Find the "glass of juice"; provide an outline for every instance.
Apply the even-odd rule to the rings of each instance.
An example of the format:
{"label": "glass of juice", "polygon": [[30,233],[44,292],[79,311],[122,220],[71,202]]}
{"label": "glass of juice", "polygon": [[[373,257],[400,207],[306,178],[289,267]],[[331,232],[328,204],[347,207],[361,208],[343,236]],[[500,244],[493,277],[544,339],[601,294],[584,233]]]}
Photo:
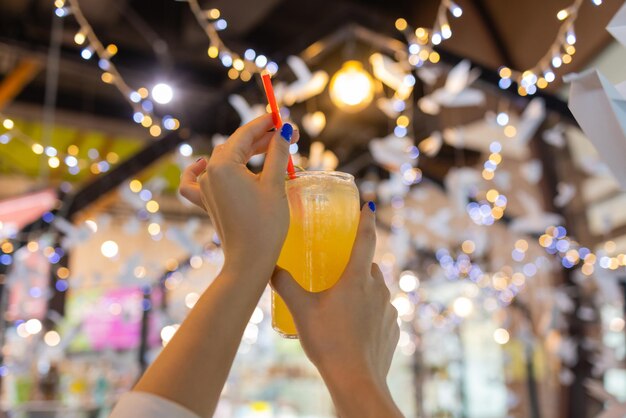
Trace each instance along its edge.
{"label": "glass of juice", "polygon": [[[349,259],[356,234],[359,218],[359,195],[353,176],[342,172],[326,171],[307,171],[296,173],[296,177],[285,182],[290,211],[290,223],[288,233],[278,260],[278,265],[291,273],[294,279],[306,290],[312,292],[324,291],[335,284],[343,272]],[[272,326],[278,333],[287,338],[297,338],[298,334],[292,317],[285,303],[278,294],[272,291]]]}

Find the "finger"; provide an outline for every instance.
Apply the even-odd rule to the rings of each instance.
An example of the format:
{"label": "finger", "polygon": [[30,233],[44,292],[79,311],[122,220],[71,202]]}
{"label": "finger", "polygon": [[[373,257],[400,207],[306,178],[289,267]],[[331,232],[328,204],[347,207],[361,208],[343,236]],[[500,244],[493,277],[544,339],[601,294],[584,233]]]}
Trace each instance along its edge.
{"label": "finger", "polygon": [[207,163],[205,158],[201,157],[195,162],[184,169],[181,175],[179,190],[180,194],[188,200],[202,208],[204,207],[201,197],[200,189],[197,180],[198,176],[206,169]]}
{"label": "finger", "polygon": [[294,135],[292,124],[284,123],[280,131],[275,134],[269,146],[263,170],[261,174],[261,180],[267,183],[275,185],[280,187],[284,187],[285,174],[289,158],[289,147]]}
{"label": "finger", "polygon": [[224,158],[229,162],[233,162],[239,164],[245,164],[249,158],[253,155],[254,142],[263,137],[272,126],[272,119],[270,113],[253,120],[237,129],[226,142],[224,152],[220,154],[220,158]]}
{"label": "finger", "polygon": [[[259,139],[255,141],[253,146],[252,155],[250,156],[265,153],[267,152],[271,143],[273,138],[274,138],[275,130],[271,130],[265,134]],[[298,129],[294,129],[293,135],[291,141],[292,144],[297,142],[300,138]]]}
{"label": "finger", "polygon": [[376,236],[375,213],[376,207],[374,203],[370,201],[363,206],[355,240],[346,270],[357,273],[357,276],[365,275],[370,271],[376,244]]}
{"label": "finger", "polygon": [[301,310],[306,310],[314,294],[303,289],[293,278],[289,272],[277,266],[275,269],[270,282],[271,286],[281,297],[285,302],[290,311],[296,315],[296,317]]}
{"label": "finger", "polygon": [[384,276],[380,268],[376,263],[372,263],[371,266],[371,275],[375,280],[384,282]]}

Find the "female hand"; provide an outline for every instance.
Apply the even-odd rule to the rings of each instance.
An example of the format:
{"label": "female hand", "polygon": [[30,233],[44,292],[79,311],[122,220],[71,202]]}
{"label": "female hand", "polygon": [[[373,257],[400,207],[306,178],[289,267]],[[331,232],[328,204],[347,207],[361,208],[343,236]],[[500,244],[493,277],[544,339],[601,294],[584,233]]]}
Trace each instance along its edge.
{"label": "female hand", "polygon": [[357,234],[349,262],[342,276],[333,288],[319,293],[311,293],[303,289],[286,270],[276,269],[272,281],[272,286],[285,301],[294,319],[301,343],[308,357],[317,367],[331,389],[341,379],[355,381],[370,381],[380,388],[386,389],[386,378],[399,337],[396,309],[390,304],[390,294],[384,282],[383,276],[377,265],[372,263],[376,242],[374,205],[371,201],[362,210]]}
{"label": "female hand", "polygon": [[[203,158],[185,169],[181,177],[180,191],[181,195],[207,211],[215,227],[221,241],[225,257],[225,269],[234,264],[245,264],[249,267],[271,272],[278,258],[289,224],[289,211],[284,185],[286,168],[289,156],[289,144],[298,140],[298,134],[290,124],[284,124],[280,132],[268,132],[272,127],[272,119],[270,114],[259,117],[236,130],[225,143],[216,147],[208,161]],[[262,173],[256,175],[247,169],[246,164],[252,156],[267,151],[267,155]]]}

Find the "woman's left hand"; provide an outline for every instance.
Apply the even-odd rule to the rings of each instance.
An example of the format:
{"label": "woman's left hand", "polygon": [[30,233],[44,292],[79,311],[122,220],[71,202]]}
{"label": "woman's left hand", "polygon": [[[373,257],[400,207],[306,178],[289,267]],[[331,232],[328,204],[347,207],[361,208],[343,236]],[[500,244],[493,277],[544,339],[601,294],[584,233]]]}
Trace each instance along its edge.
{"label": "woman's left hand", "polygon": [[[181,176],[180,191],[181,195],[207,211],[221,240],[225,258],[224,270],[235,266],[266,270],[269,278],[279,256],[289,225],[289,211],[285,188],[285,173],[289,156],[289,145],[299,137],[290,124],[284,124],[280,132],[270,132],[272,119],[270,114],[260,117],[237,129],[225,143],[216,147],[208,161],[203,158],[186,168]],[[257,175],[253,173],[245,166],[252,156],[267,151],[263,171]]]}

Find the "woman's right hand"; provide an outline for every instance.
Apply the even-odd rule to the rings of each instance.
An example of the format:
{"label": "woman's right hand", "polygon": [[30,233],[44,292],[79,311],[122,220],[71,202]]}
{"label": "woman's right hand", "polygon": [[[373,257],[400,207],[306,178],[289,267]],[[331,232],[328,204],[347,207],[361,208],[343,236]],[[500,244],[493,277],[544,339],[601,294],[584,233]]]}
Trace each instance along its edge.
{"label": "woman's right hand", "polygon": [[[370,202],[362,210],[357,234],[348,265],[338,282],[333,288],[319,293],[312,293],[305,290],[295,281],[287,271],[277,268],[272,279],[272,286],[285,301],[294,319],[303,348],[309,358],[321,373],[342,416],[377,416],[374,410],[383,416],[400,416],[388,392],[386,378],[399,337],[396,309],[390,304],[390,295],[379,267],[372,262],[376,243],[374,204]],[[379,395],[381,401],[365,407],[368,402],[357,395],[360,387],[364,396],[373,402]],[[381,405],[386,403],[387,409],[380,409]],[[367,415],[362,413],[369,408]]]}

